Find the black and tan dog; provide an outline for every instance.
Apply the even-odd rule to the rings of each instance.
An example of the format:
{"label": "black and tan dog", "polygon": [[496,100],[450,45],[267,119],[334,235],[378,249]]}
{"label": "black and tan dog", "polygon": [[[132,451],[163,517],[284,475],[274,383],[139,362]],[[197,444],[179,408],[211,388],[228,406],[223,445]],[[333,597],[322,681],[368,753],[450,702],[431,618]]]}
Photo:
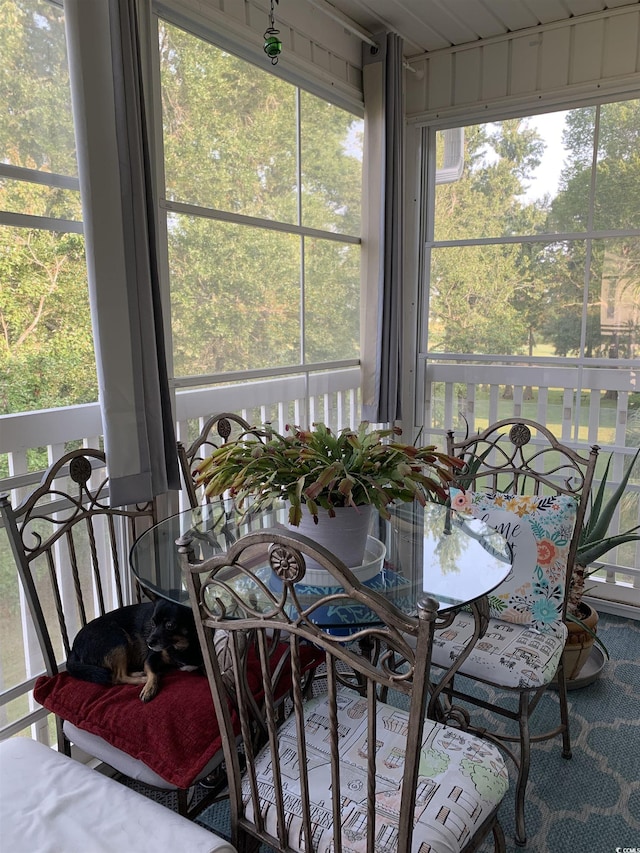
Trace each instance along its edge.
{"label": "black and tan dog", "polygon": [[77,678],[99,684],[143,684],[140,696],[143,702],[148,702],[158,694],[161,672],[171,669],[194,670],[204,665],[191,608],[160,599],[156,603],[135,604],[112,611],[91,621],[77,634],[67,660],[67,672]]}

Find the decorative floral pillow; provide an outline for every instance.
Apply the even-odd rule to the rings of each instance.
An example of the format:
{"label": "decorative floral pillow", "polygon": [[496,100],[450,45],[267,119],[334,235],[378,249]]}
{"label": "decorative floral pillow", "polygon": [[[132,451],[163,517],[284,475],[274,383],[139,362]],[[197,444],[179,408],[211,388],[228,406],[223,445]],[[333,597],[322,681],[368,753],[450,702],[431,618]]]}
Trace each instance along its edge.
{"label": "decorative floral pillow", "polygon": [[568,552],[575,524],[577,505],[573,497],[561,495],[547,497],[519,496],[498,493],[494,496],[451,488],[451,506],[458,511],[479,518],[502,534],[512,548],[514,568],[506,580],[489,595],[490,611],[492,617],[509,622],[530,625],[541,632],[556,632],[561,616],[564,597]]}

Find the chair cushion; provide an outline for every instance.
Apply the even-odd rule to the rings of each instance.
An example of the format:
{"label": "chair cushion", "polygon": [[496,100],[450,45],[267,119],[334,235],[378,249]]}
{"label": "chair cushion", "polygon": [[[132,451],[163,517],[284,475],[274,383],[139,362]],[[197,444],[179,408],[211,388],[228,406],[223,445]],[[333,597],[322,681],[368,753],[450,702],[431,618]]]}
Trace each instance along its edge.
{"label": "chair cushion", "polygon": [[[477,643],[459,671],[462,674],[506,688],[534,688],[550,683],[554,676],[566,641],[567,629],[563,622],[559,623],[557,632],[540,632],[527,625],[520,625],[491,618],[485,635]],[[432,659],[434,665],[449,668],[471,638],[474,628],[474,617],[469,613],[459,612],[450,627],[434,632]]]}
{"label": "chair cushion", "polygon": [[505,622],[528,625],[542,632],[561,633],[562,615],[569,548],[575,525],[577,506],[575,499],[567,495],[547,496],[515,496],[507,494],[486,495],[478,492],[450,489],[451,504],[457,511],[469,514],[484,521],[503,535],[511,547],[513,555],[513,569],[507,579],[489,595],[490,615]]}
{"label": "chair cushion", "polygon": [[[103,686],[79,680],[64,672],[52,677],[41,676],[34,687],[34,698],[43,706],[80,729],[96,735],[134,759],[138,759],[169,784],[178,788],[187,788],[203,774],[221,747],[221,738],[207,678],[199,673],[175,671],[163,675],[160,691],[152,701],[144,704],[139,697],[140,687],[135,685]],[[248,684],[259,702],[262,683],[257,656],[251,651],[248,658]],[[305,672],[324,661],[324,656],[310,646],[304,646],[302,667]],[[289,667],[285,667],[277,689],[277,697],[284,695],[291,683]],[[288,650],[287,643],[280,643],[271,658],[274,668]],[[127,768],[111,765],[127,774]]]}
{"label": "chair cushion", "polygon": [[235,853],[235,848],[217,835],[108,777],[42,744],[23,736],[0,742],[0,847],[12,853],[127,853],[159,853],[163,851],[187,851],[191,853]]}
{"label": "chair cushion", "polygon": [[[419,771],[412,853],[428,850],[441,853],[461,850],[470,837],[501,801],[508,788],[508,774],[503,760],[496,747],[471,735],[426,719],[423,733],[421,763]],[[314,832],[314,852],[322,853],[332,852],[334,835],[340,831],[344,847],[355,853],[366,851],[366,810],[367,796],[366,773],[367,701],[353,691],[341,689],[338,701],[338,726],[341,732],[340,755],[341,806],[342,824],[338,830],[333,823],[330,764],[327,743],[329,724],[329,704],[325,694],[306,703],[304,712]],[[402,789],[403,760],[408,712],[389,705],[377,703],[376,838],[385,841],[380,849],[395,850]],[[279,753],[281,757],[289,844],[293,850],[305,850],[302,828],[300,785],[297,767],[297,744],[295,718],[291,716],[279,731]],[[265,747],[257,757],[258,783],[267,832],[276,835],[272,769],[269,747]],[[254,820],[247,777],[243,781],[243,796],[248,819]]]}
{"label": "chair cushion", "polygon": [[221,738],[207,679],[199,673],[169,672],[162,679],[160,691],[150,703],[143,703],[139,697],[140,688],[135,685],[103,686],[79,680],[64,672],[52,677],[44,676],[37,680],[33,697],[46,708],[76,726],[102,738],[124,752],[140,760],[166,781],[179,788],[187,788],[221,748]]}

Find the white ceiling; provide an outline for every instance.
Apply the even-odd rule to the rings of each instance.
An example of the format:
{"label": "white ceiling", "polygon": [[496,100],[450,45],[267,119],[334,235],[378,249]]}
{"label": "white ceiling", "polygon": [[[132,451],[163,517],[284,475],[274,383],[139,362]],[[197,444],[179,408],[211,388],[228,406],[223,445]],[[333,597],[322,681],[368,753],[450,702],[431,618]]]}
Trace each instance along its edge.
{"label": "white ceiling", "polygon": [[625,6],[636,6],[640,0],[330,0],[309,0],[317,8],[323,8],[329,12],[336,10],[346,16],[365,32],[371,34],[385,30],[397,32],[403,39],[405,56],[410,57],[437,50],[536,26]]}

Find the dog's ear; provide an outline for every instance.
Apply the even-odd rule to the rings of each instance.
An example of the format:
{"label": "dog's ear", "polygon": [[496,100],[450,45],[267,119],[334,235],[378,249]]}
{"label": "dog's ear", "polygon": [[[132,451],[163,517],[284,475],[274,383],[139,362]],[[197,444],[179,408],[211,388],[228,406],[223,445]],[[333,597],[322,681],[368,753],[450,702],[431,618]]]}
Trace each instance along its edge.
{"label": "dog's ear", "polygon": [[177,605],[164,599],[159,599],[156,603],[154,608],[153,615],[154,621],[158,623],[166,621],[168,619],[175,618]]}

